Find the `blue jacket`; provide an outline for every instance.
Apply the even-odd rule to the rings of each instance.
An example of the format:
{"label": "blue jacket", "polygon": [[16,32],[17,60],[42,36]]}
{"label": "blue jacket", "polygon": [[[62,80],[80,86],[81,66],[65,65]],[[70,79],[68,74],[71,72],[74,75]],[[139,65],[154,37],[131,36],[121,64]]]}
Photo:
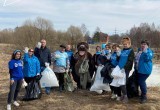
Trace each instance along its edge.
{"label": "blue jacket", "polygon": [[73,56],[73,52],[70,50],[65,52],[68,54],[69,61],[71,62],[71,57]]}
{"label": "blue jacket", "polygon": [[23,67],[22,62],[21,60],[11,59],[13,60],[10,60],[8,64],[10,76],[10,79],[16,80],[20,80],[23,79],[23,69],[22,71]]}
{"label": "blue jacket", "polygon": [[[128,58],[132,50],[133,49],[129,48],[127,49],[123,49],[121,52],[121,53],[118,65],[120,68],[120,69],[124,68],[124,70],[128,60]],[[134,60],[134,59],[133,58],[133,60]]]}
{"label": "blue jacket", "polygon": [[146,52],[142,52],[141,56],[140,56],[138,68],[138,73],[145,74],[151,74],[152,70],[153,63],[152,65],[153,52],[149,47]]}
{"label": "blue jacket", "polygon": [[60,52],[59,50],[57,51],[53,54],[61,56],[59,58],[55,58],[55,62],[56,66],[58,66],[66,68],[68,68],[66,67],[70,65],[68,64],[69,62],[68,54],[65,52]]}
{"label": "blue jacket", "polygon": [[40,73],[40,63],[38,59],[38,58],[33,55],[32,57],[29,57],[28,53],[26,53],[25,52],[23,61],[24,63],[24,68],[23,69],[24,77],[33,77],[37,75],[37,73]]}
{"label": "blue jacket", "polygon": [[112,65],[116,67],[118,64],[118,57],[116,52],[113,52],[110,59]]}

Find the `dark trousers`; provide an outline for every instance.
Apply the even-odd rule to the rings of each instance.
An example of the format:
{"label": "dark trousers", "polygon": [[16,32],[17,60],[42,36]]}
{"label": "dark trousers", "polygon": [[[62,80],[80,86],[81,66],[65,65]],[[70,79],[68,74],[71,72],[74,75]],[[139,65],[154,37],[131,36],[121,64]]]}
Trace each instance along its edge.
{"label": "dark trousers", "polygon": [[121,87],[118,87],[110,86],[111,92],[117,95],[119,96],[117,97],[121,97]]}
{"label": "dark trousers", "polygon": [[57,78],[59,81],[59,87],[65,88],[64,87],[64,73],[56,73]]}
{"label": "dark trousers", "polygon": [[11,86],[10,84],[10,90],[8,96],[8,102],[7,100],[8,104],[11,104],[13,100],[16,101],[17,99],[18,94],[20,90],[22,84],[22,80],[14,80],[14,82]]}
{"label": "dark trousers", "polygon": [[35,79],[33,78],[35,77],[26,77],[24,78],[27,84],[28,84]]}
{"label": "dark trousers", "polygon": [[141,96],[145,96],[147,94],[147,90],[146,79],[150,76],[148,74],[144,74],[138,73],[138,83],[140,87],[141,92]]}
{"label": "dark trousers", "polygon": [[129,73],[130,72],[125,72],[126,74],[126,84],[122,86],[121,85],[121,90],[123,94],[123,95],[127,95],[127,90],[126,85],[128,81]]}

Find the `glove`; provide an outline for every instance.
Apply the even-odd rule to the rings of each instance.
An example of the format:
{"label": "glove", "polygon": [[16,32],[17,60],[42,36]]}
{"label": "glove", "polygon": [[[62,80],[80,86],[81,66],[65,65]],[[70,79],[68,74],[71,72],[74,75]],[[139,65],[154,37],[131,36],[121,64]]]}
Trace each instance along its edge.
{"label": "glove", "polygon": [[55,59],[61,58],[60,57],[60,55],[59,54],[55,54]]}
{"label": "glove", "polygon": [[107,57],[108,61],[110,59],[111,55],[112,54],[108,54]]}
{"label": "glove", "polygon": [[28,53],[29,48],[27,47],[25,47],[24,52],[24,53]]}
{"label": "glove", "polygon": [[24,79],[23,78],[22,87],[24,88],[28,85]]}
{"label": "glove", "polygon": [[41,48],[41,44],[42,43],[38,42],[36,47],[40,49]]}
{"label": "glove", "polygon": [[121,51],[117,51],[117,56],[120,56],[121,55]]}
{"label": "glove", "polygon": [[49,63],[45,62],[45,66],[48,67],[49,67]]}
{"label": "glove", "polygon": [[66,69],[65,72],[68,73],[69,71],[70,70]]}

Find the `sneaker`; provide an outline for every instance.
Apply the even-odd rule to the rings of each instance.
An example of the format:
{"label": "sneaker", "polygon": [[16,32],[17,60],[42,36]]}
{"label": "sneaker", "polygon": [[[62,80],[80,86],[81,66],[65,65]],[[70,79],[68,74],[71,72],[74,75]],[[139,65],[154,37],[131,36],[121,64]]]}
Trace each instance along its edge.
{"label": "sneaker", "polygon": [[7,110],[11,110],[11,104],[7,104]]}
{"label": "sneaker", "polygon": [[117,97],[117,95],[116,94],[112,94],[111,99],[116,99]]}
{"label": "sneaker", "polygon": [[116,100],[119,101],[121,100],[121,97],[118,96]]}
{"label": "sneaker", "polygon": [[17,107],[21,105],[16,101],[13,102],[13,104]]}

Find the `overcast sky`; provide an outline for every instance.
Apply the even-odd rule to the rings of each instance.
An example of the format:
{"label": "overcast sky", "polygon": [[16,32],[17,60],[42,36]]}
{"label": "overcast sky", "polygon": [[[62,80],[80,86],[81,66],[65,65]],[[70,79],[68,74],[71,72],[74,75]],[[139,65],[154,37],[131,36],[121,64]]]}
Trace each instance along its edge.
{"label": "overcast sky", "polygon": [[135,26],[139,26],[140,23],[145,22],[150,23],[150,25],[153,21],[156,25],[160,25],[160,0],[0,0],[0,29],[9,28],[14,28],[18,26],[22,25],[25,20],[28,19],[34,20],[36,17],[40,16],[40,17],[48,19],[52,21],[55,29],[58,30],[66,30],[70,25],[81,26],[82,23],[85,24],[88,29],[91,33],[94,32],[97,26],[99,27],[101,31],[106,33],[113,34],[116,27],[118,35],[119,34],[125,32],[135,25]]}

